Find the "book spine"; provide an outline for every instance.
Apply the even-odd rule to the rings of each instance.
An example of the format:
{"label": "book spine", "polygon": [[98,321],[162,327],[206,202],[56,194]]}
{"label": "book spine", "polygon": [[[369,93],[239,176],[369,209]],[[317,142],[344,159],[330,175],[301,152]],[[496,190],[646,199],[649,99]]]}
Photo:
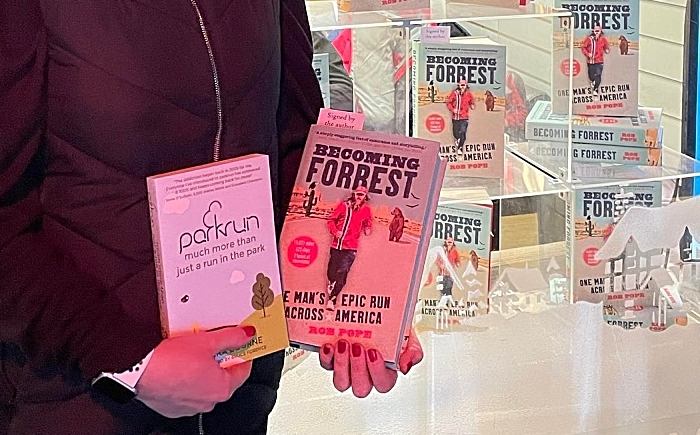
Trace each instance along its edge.
{"label": "book spine", "polygon": [[[661,166],[662,162],[661,150],[652,148],[640,147],[625,147],[601,145],[581,144],[573,143],[573,161],[583,163],[611,163],[636,166]],[[567,158],[568,154],[568,145],[564,142],[549,142],[531,141],[529,144],[529,154],[539,159],[549,159],[562,160]]]}
{"label": "book spine", "polygon": [[566,125],[548,122],[538,119],[536,113],[532,113],[526,120],[526,139],[539,141],[568,142],[568,134]]}
{"label": "book spine", "polygon": [[154,261],[158,298],[160,319],[162,335],[167,338],[170,334],[168,316],[168,310],[165,289],[165,275],[162,263],[162,253],[160,239],[160,228],[158,214],[158,202],[157,191],[155,181],[149,179],[147,182],[147,189],[149,205],[149,210],[152,239]]}
{"label": "book spine", "polygon": [[574,232],[572,214],[572,203],[574,199],[575,192],[567,192],[562,194],[565,199],[565,263],[566,277],[569,283],[569,291],[568,300],[573,303],[573,295],[572,291],[573,287],[573,279],[575,271],[574,269],[573,254],[572,250],[573,248],[573,242]]}
{"label": "book spine", "polygon": [[[643,126],[633,127],[611,127],[576,125],[572,125],[572,142],[579,143],[605,145],[624,147],[654,147],[658,146],[657,141],[647,142],[647,130],[656,130],[654,137],[658,137],[658,128],[653,128],[647,129]],[[567,128],[565,124],[558,122],[549,121],[542,119],[536,119],[534,118],[526,122],[526,139],[531,140],[563,142],[567,142]]]}
{"label": "book spine", "polygon": [[411,100],[412,120],[411,130],[414,137],[418,136],[419,126],[419,82],[419,76],[418,72],[420,63],[418,58],[419,56],[419,42],[415,40],[412,42],[411,59],[412,63],[411,74],[411,82],[412,96]]}
{"label": "book spine", "polygon": [[487,260],[488,268],[487,281],[484,286],[486,290],[486,304],[487,302],[486,314],[490,313],[490,297],[492,277],[492,268],[491,259],[493,240],[492,236],[494,224],[494,208],[492,202],[488,207],[488,212],[489,220],[488,218],[487,247]]}

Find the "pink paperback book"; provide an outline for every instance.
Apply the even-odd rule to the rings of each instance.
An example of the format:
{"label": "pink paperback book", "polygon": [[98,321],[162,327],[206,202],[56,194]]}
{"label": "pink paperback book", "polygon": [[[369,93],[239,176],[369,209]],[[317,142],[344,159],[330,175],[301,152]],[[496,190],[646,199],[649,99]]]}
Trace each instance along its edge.
{"label": "pink paperback book", "polygon": [[217,356],[220,361],[231,364],[252,359],[288,347],[288,340],[282,298],[279,265],[277,255],[268,156],[255,154],[153,176],[147,179],[162,329],[165,337],[235,325],[252,325],[258,333],[246,345]]}

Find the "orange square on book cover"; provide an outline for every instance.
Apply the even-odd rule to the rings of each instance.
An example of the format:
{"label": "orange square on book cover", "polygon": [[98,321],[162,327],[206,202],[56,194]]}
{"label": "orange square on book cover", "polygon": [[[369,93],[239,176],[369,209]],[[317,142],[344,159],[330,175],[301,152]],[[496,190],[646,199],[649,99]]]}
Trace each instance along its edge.
{"label": "orange square on book cover", "polygon": [[288,347],[288,342],[277,253],[268,156],[255,154],[149,177],[147,182],[163,336],[169,337],[231,325],[252,325],[258,333],[244,347],[227,352],[227,363],[252,359]]}
{"label": "orange square on book cover", "polygon": [[379,350],[389,367],[395,367],[406,328],[411,326],[422,269],[446,163],[439,158],[438,142],[393,135],[312,125],[284,223],[280,244],[280,260],[283,278],[285,307],[291,342],[303,348],[318,350],[322,345],[343,339]]}

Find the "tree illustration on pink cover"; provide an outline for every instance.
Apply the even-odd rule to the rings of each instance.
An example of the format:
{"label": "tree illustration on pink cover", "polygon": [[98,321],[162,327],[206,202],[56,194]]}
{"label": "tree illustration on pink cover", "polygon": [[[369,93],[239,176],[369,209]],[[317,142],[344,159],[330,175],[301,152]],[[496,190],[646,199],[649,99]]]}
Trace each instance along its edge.
{"label": "tree illustration on pink cover", "polygon": [[256,282],[252,285],[253,296],[251,302],[251,304],[254,309],[263,311],[263,317],[266,317],[265,308],[271,306],[274,300],[274,294],[270,287],[271,280],[262,273],[258,273],[256,276]]}

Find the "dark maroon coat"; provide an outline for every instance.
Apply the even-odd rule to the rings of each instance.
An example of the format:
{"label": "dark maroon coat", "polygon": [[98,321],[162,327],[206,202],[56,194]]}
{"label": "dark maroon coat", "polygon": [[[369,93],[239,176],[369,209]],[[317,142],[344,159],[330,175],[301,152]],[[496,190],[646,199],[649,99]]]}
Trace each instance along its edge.
{"label": "dark maroon coat", "polygon": [[[121,371],[131,366],[158,344],[160,337],[145,181],[145,176],[212,161],[217,122],[211,63],[191,0],[60,0],[1,0],[0,5],[0,347],[0,434],[146,434],[169,422],[137,402],[117,406],[90,389],[88,381],[102,371]],[[221,159],[253,152],[270,154],[277,211],[284,210],[298,165],[299,150],[322,102],[311,63],[311,43],[303,0],[197,0],[211,41],[222,90],[224,122]],[[246,433],[262,429],[276,396],[283,356],[277,355],[256,360],[251,378],[229,401],[204,418],[206,433]],[[178,423],[197,433],[195,419],[185,419]]]}

